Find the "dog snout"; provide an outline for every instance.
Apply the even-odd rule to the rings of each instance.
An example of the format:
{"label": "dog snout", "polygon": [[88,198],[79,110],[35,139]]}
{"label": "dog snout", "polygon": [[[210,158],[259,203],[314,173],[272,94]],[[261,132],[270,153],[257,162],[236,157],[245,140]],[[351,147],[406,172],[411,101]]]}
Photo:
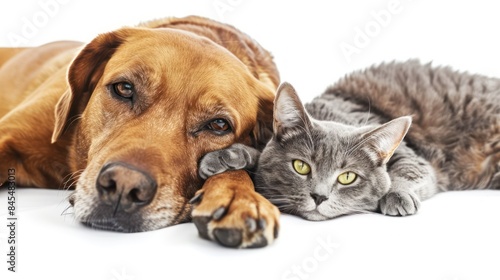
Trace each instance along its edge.
{"label": "dog snout", "polygon": [[103,166],[97,178],[96,185],[99,195],[100,200],[114,208],[115,214],[119,211],[124,211],[128,213],[132,212],[139,208],[149,204],[153,199],[156,193],[157,187],[156,181],[147,173],[123,162],[112,162]]}

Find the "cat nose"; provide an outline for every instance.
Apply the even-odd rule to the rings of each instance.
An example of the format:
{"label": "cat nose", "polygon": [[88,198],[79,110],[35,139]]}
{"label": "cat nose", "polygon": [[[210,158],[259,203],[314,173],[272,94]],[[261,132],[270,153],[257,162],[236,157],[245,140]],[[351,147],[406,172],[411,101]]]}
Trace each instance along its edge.
{"label": "cat nose", "polygon": [[310,193],[310,195],[313,199],[316,205],[319,206],[320,204],[328,199],[328,197],[324,195],[320,195],[315,193]]}

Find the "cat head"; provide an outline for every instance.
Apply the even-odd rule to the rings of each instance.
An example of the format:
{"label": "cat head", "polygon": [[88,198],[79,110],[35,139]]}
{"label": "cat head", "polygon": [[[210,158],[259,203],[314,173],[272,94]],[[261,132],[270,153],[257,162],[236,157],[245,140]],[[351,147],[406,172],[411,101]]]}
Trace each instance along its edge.
{"label": "cat head", "polygon": [[319,121],[309,116],[291,84],[283,83],[278,90],[274,107],[273,137],[261,154],[256,175],[256,186],[257,190],[286,213],[298,215],[310,220],[323,220],[346,214],[376,210],[381,197],[388,192],[391,184],[386,165],[406,134],[411,124],[411,117],[401,117],[379,126],[371,126],[357,127],[330,121]]}

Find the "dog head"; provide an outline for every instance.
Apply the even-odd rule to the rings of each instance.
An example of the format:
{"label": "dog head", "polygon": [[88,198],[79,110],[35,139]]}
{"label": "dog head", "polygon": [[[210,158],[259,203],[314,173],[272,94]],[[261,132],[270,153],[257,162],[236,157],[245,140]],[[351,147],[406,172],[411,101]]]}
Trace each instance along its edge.
{"label": "dog head", "polygon": [[70,199],[77,219],[85,224],[98,228],[128,232],[153,230],[188,220],[191,208],[187,202],[203,184],[197,175],[197,164],[200,158],[208,152],[226,147],[236,142],[250,144],[266,141],[269,136],[267,130],[272,127],[272,104],[274,96],[273,88],[260,81],[247,65],[226,49],[210,40],[186,31],[172,29],[125,28],[114,32],[100,35],[82,49],[70,66],[68,72],[69,89],[61,98],[56,108],[56,122],[52,142],[62,137],[73,137],[69,160],[72,170],[78,173],[75,190]]}

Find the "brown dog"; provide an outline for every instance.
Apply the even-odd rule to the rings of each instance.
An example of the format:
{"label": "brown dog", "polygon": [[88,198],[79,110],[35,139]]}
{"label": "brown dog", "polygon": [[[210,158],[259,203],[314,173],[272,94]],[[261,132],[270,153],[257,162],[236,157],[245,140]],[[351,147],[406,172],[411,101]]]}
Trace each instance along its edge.
{"label": "brown dog", "polygon": [[[70,197],[76,219],[95,228],[127,232],[148,231],[187,221],[191,218],[192,205],[196,205],[192,215],[201,236],[231,247],[251,247],[267,245],[276,237],[279,213],[275,207],[254,191],[252,182],[246,172],[236,171],[216,176],[203,183],[197,175],[197,163],[204,154],[230,145],[236,142],[257,146],[267,141],[272,124],[272,104],[279,77],[271,55],[249,37],[232,27],[199,17],[157,20],[143,24],[137,28],[126,28],[100,35],[87,45],[75,42],[57,42],[36,48],[14,49],[0,49],[0,95],[2,99],[0,106],[0,182],[5,182],[8,168],[16,169],[17,183],[22,186],[61,188],[64,184],[76,188]],[[197,195],[188,203],[198,189]]]}

